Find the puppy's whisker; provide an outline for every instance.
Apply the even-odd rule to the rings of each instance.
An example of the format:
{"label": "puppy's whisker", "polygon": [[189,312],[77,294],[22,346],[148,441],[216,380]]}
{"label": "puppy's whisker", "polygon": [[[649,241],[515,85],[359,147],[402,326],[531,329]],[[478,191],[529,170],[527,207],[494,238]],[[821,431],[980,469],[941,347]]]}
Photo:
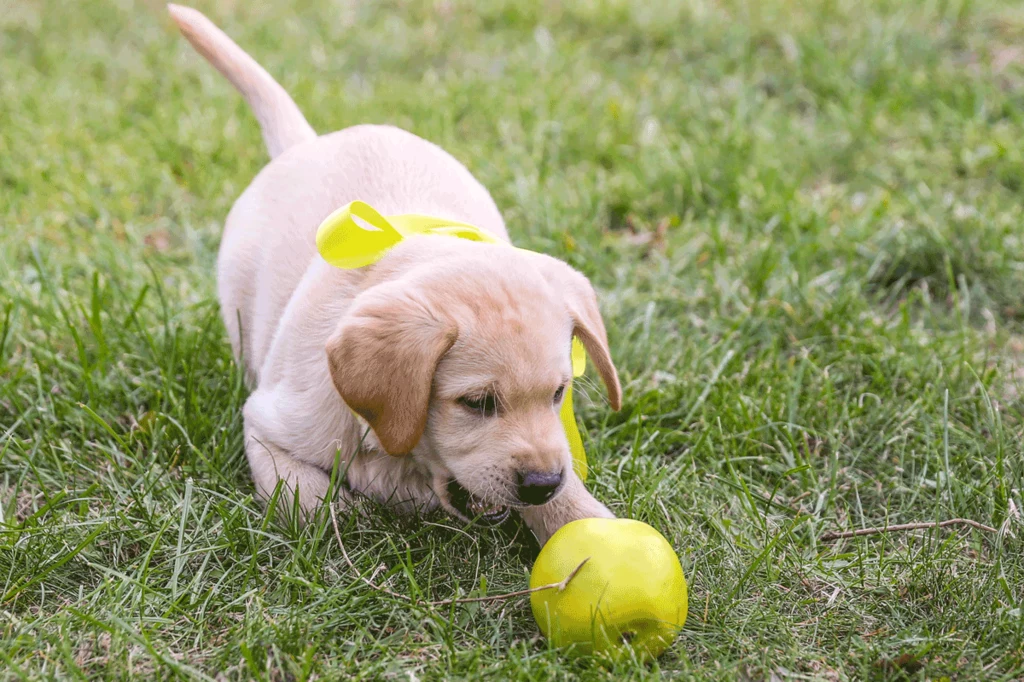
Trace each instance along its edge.
{"label": "puppy's whisker", "polygon": [[492,382],[487,389],[495,396],[499,411],[507,411],[510,407],[502,393],[498,390],[498,386],[496,382]]}
{"label": "puppy's whisker", "polygon": [[[583,397],[589,402],[593,404],[605,404],[606,400],[604,397],[603,387],[601,383],[585,376],[574,379],[573,387],[574,395],[578,395]],[[592,395],[592,391],[597,393],[597,398]]]}

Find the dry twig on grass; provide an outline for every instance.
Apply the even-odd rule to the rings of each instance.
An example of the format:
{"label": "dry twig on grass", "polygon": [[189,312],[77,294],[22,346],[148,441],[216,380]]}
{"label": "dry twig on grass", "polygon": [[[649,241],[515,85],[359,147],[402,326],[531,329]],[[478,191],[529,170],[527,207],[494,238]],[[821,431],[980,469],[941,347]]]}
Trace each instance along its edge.
{"label": "dry twig on grass", "polygon": [[361,574],[350,558],[341,537],[333,503],[328,503],[335,537],[346,563],[357,577],[370,588],[398,599],[414,604],[423,604],[431,606],[446,606],[454,604],[496,601],[505,600],[528,595],[537,592],[552,589],[564,590],[588,561],[590,557],[586,558],[569,573],[562,581],[515,592],[477,597],[457,598],[433,601],[421,601],[376,584]]}
{"label": "dry twig on grass", "polygon": [[872,527],[851,531],[825,533],[820,537],[820,541],[827,542],[839,539],[894,532],[938,528],[955,525],[967,525],[986,532],[997,533],[996,529],[970,519],[959,518],[938,522],[924,522],[910,523],[879,527]]}

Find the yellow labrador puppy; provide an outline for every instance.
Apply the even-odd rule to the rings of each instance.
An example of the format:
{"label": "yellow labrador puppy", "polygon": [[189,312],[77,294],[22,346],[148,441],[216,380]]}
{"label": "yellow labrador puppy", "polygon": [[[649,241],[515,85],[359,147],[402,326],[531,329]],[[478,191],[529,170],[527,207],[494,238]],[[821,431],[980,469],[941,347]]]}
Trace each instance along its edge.
{"label": "yellow labrador puppy", "polygon": [[218,259],[218,295],[231,342],[255,389],[244,407],[245,448],[258,493],[267,498],[282,481],[289,503],[297,492],[301,509],[309,515],[325,498],[338,451],[349,490],[408,510],[442,507],[459,518],[501,522],[514,507],[542,544],[563,524],[579,518],[613,516],[585,488],[574,471],[558,410],[571,374],[570,343],[574,334],[581,340],[606,387],[612,408],[620,408],[621,390],[594,292],[586,278],[556,259],[503,246],[428,235],[401,242],[376,264],[353,271],[330,267],[317,253],[314,235],[319,224],[336,209],[358,198],[385,214],[420,213],[471,223],[507,241],[504,222],[487,190],[459,162],[437,146],[393,126],[360,125],[318,137],[282,86],[199,11],[169,4],[170,13],[192,45],[239,90],[255,113],[272,159],[237,200],[227,218]]}

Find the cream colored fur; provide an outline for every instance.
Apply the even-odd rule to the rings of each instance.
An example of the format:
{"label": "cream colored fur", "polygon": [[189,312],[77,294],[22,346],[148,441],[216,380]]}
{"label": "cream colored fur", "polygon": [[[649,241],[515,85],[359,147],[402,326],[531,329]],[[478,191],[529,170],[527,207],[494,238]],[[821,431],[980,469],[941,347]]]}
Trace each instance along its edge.
{"label": "cream colored fur", "polygon": [[[619,409],[620,390],[593,290],[584,277],[556,259],[506,247],[438,237],[413,238],[394,249],[376,265],[349,272],[328,266],[315,251],[316,226],[337,207],[359,198],[385,214],[416,213],[440,216],[475,224],[507,240],[504,222],[488,192],[459,162],[438,147],[410,133],[389,126],[361,125],[318,137],[284,90],[254,61],[198,11],[170,4],[169,11],[189,41],[240,90],[258,117],[272,159],[237,200],[227,218],[218,260],[218,294],[231,342],[254,388],[244,408],[245,447],[258,493],[267,498],[283,480],[287,500],[298,490],[300,506],[308,515],[326,496],[337,452],[350,490],[406,509],[428,510],[441,505],[456,516],[445,487],[452,478],[482,501],[516,507],[542,543],[567,521],[612,514],[592,497],[575,474],[553,394],[571,375],[569,351],[572,334],[579,335],[606,385],[613,408]],[[516,499],[517,471],[564,471],[562,489],[546,504],[526,507]],[[492,418],[469,411],[458,399],[484,390],[497,390],[502,410]]]}

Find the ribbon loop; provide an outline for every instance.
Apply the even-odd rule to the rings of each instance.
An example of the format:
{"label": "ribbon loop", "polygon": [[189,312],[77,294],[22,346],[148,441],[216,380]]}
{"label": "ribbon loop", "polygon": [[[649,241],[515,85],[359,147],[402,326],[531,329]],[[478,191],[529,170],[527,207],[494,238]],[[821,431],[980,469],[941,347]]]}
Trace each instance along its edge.
{"label": "ribbon loop", "polygon": [[[317,231],[316,242],[318,251],[329,264],[344,269],[356,269],[376,262],[391,248],[402,240],[403,236],[391,223],[368,204],[355,200],[335,211],[322,222]],[[368,229],[354,219],[359,218],[374,229]]]}

